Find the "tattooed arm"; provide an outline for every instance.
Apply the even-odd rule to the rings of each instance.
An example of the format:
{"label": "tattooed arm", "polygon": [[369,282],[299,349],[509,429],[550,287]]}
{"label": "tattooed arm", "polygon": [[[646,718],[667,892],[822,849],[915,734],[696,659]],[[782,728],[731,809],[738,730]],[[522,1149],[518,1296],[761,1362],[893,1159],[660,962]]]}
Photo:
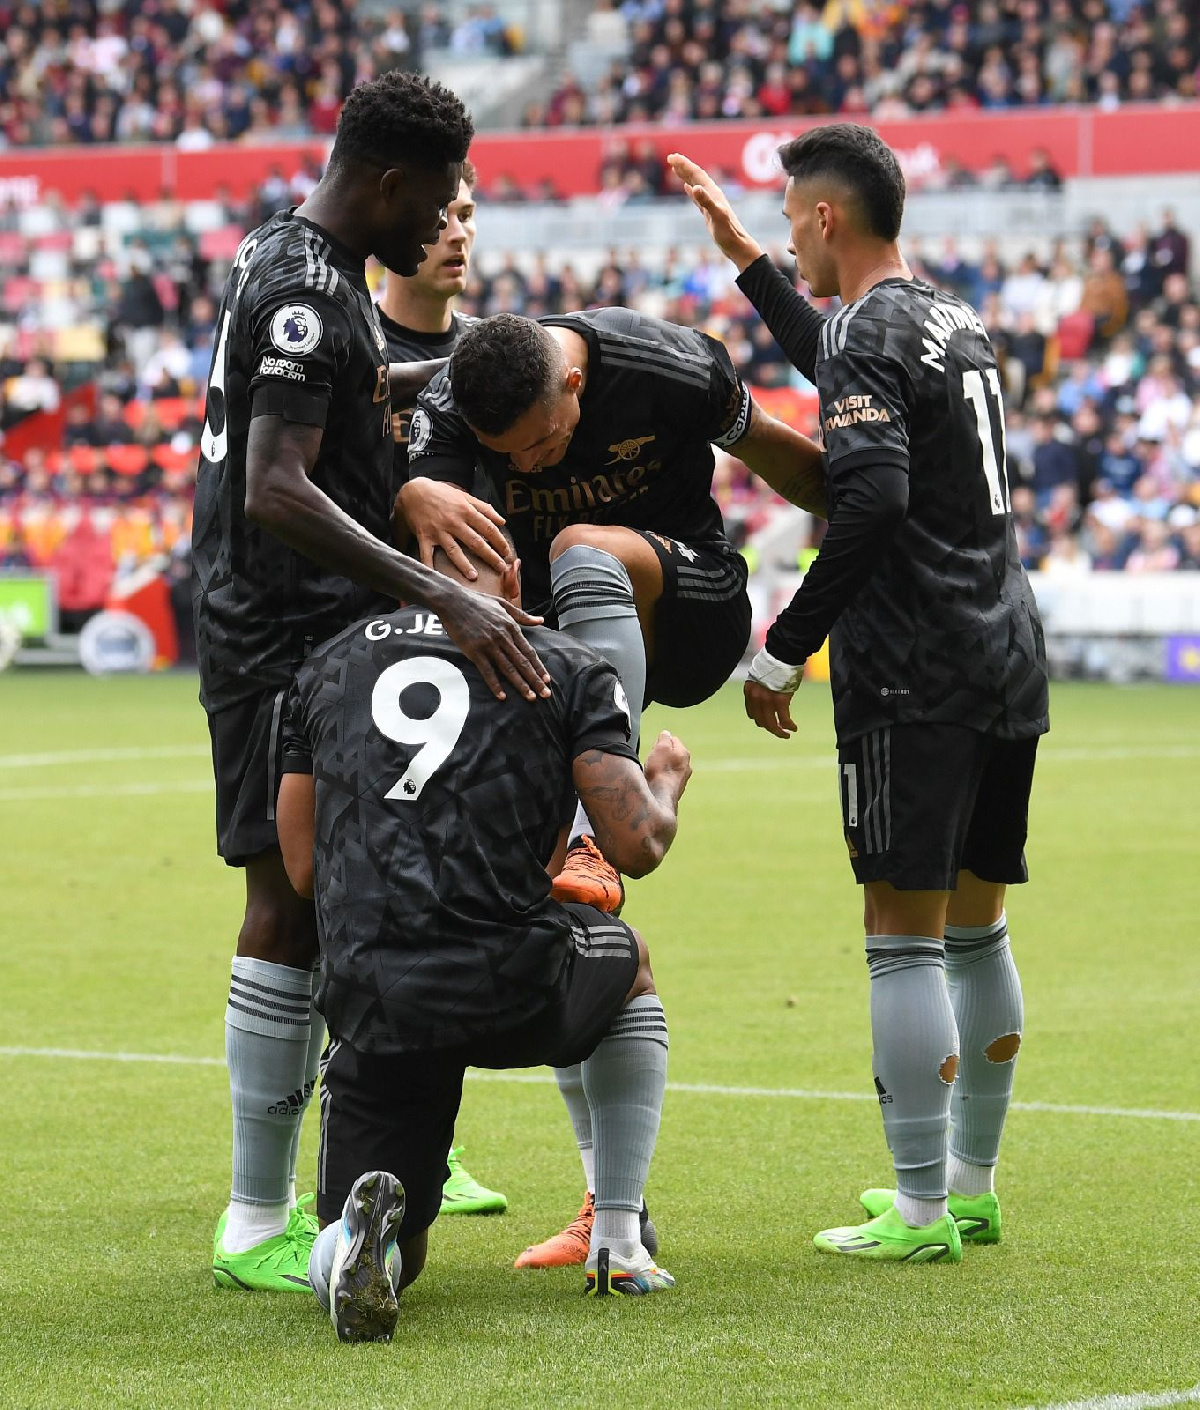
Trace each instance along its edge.
{"label": "tattooed arm", "polygon": [[574,760],[574,780],[579,798],[595,830],[597,843],[607,859],[620,872],[636,879],[650,873],[661,863],[677,832],[677,806],[691,773],[690,756],[685,746],[666,730],[659,737],[646,761],[644,773],[633,760],[594,749],[586,750]]}
{"label": "tattooed arm", "polygon": [[743,438],[729,447],[730,453],[738,458],[786,500],[820,517],[827,518],[826,479],[822,454],[819,447],[807,437],[786,424],[770,416],[754,403],[748,428]]}

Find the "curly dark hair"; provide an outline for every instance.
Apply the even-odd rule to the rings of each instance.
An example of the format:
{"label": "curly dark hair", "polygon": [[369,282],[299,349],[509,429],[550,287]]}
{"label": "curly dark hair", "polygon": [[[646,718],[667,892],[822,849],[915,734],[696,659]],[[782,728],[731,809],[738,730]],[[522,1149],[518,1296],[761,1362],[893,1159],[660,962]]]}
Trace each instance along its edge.
{"label": "curly dark hair", "polygon": [[472,429],[490,436],[502,435],[535,404],[550,397],[563,358],[557,342],[543,326],[534,320],[503,312],[472,325],[461,336],[450,358],[449,375],[457,408]]}
{"label": "curly dark hair", "polygon": [[899,236],[906,192],[905,179],[895,154],[871,128],[851,123],[836,123],[817,127],[782,145],[777,152],[786,174],[798,182],[820,176],[833,177],[845,183],[855,194],[870,234],[885,240],[894,240]]}
{"label": "curly dark hair", "polygon": [[449,89],[423,75],[394,69],[356,87],[348,96],[341,112],[330,160],[331,168],[352,160],[388,168],[411,160],[430,167],[464,162],[474,131],[472,119],[460,99]]}

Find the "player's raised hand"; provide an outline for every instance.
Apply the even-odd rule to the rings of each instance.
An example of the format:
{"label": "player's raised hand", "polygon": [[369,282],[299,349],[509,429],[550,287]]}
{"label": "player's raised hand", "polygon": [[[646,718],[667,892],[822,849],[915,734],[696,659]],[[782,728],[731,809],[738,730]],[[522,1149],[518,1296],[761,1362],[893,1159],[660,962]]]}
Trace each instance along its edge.
{"label": "player's raised hand", "polygon": [[436,548],[441,548],[459,572],[472,582],[478,575],[463,549],[497,571],[503,571],[507,563],[508,545],[501,531],[504,519],[494,507],[474,497],[458,486],[419,477],[402,486],[397,502],[417,542],[421,562],[430,568]]}
{"label": "player's raised hand", "polygon": [[744,687],[745,706],[747,715],[756,725],[784,741],[798,730],[790,711],[792,693],[772,690],[756,681],[748,680]]}
{"label": "player's raised hand", "polygon": [[460,587],[447,581],[445,598],[439,602],[438,615],[449,636],[481,673],[486,684],[498,699],[506,699],[505,681],[518,689],[524,698],[530,701],[550,696],[549,675],[533,647],[520,630],[520,626],[540,625],[543,619],[505,601]]}
{"label": "player's raised hand", "polygon": [[710,234],[720,251],[736,265],[740,273],[762,255],[762,249],[740,222],[721,188],[706,171],[695,162],[680,153],[674,153],[667,156],[667,163],[683,183],[686,194],[703,214]]}
{"label": "player's raised hand", "polygon": [[660,734],[645,762],[644,771],[648,783],[652,785],[659,779],[669,780],[677,786],[676,799],[681,796],[692,773],[690,753],[682,741],[664,729]]}

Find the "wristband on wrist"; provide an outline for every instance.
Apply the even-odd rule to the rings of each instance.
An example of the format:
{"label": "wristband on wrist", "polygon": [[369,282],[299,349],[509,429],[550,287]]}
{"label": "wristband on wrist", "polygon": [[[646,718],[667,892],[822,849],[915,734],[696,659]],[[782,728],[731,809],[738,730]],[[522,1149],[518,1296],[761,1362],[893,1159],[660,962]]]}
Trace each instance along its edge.
{"label": "wristband on wrist", "polygon": [[764,646],[757,654],[752,661],[749,673],[750,680],[778,693],[794,694],[801,684],[805,664],[791,665],[780,661],[772,656]]}

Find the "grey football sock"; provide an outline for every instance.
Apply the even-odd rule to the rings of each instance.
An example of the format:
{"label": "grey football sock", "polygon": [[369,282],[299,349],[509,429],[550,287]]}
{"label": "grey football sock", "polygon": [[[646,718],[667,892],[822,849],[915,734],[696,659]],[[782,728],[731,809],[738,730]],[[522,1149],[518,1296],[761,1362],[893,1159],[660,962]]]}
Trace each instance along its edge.
{"label": "grey football sock", "polygon": [[[304,1111],[308,1106],[317,1083],[321,1056],[325,1043],[326,1029],[323,1017],[313,1004],[310,1008],[310,1032],[304,1070],[303,1097],[301,1121],[297,1123],[292,1139],[289,1167],[289,1199],[294,1201],[295,1197],[298,1157]],[[318,981],[318,969],[313,969],[312,984],[314,992]]]}
{"label": "grey football sock", "polygon": [[1016,1058],[1023,1029],[1023,998],[1018,974],[1011,952],[1005,915],[988,927],[946,927],[946,969],[949,994],[957,1022],[962,1045],[960,1065],[952,1097],[950,1150],[953,1159],[970,1165],[990,1167],[997,1163],[1001,1137],[1012,1094]]}
{"label": "grey football sock", "polygon": [[616,1017],[607,1035],[582,1066],[583,1085],[592,1114],[596,1167],[596,1214],[591,1247],[607,1246],[626,1258],[636,1257],[640,1248],[639,1220],[644,1188],[658,1133],[666,1081],[669,1038],[663,1008],[657,995],[644,995],[630,1001]]}
{"label": "grey football sock", "polygon": [[947,1193],[946,1176],[947,1133],[951,1093],[957,1062],[958,1036],[946,986],[942,941],[929,936],[869,936],[865,939],[871,979],[871,1015],[875,1083],[900,1193],[924,1201],[944,1201]]}
{"label": "grey football sock", "polygon": [[[321,1307],[327,1314],[330,1310],[330,1295],[329,1286],[341,1219],[328,1225],[318,1233],[311,1248],[308,1269],[309,1283]],[[398,1292],[403,1268],[402,1260],[398,1248],[391,1261],[390,1273],[393,1289]]]}
{"label": "grey football sock", "polygon": [[591,1109],[584,1091],[581,1065],[577,1064],[573,1066],[554,1069],[554,1074],[572,1124],[583,1167],[587,1189],[595,1190],[594,1149]]}
{"label": "grey football sock", "polygon": [[311,1028],[312,972],[250,958],[234,957],[226,1020],[226,1052],[233,1112],[232,1199],[251,1204],[287,1204],[293,1143],[296,1138],[306,1102],[305,1073]]}
{"label": "grey football sock", "polygon": [[592,647],[615,669],[627,696],[631,727],[631,741],[637,748],[647,675],[645,648],[630,578],[625,566],[610,553],[585,545],[574,545],[551,563],[552,598],[561,630]]}
{"label": "grey football sock", "polygon": [[320,1305],[327,1314],[330,1310],[330,1298],[329,1285],[340,1224],[338,1220],[328,1225],[318,1233],[311,1248],[308,1269],[309,1282]]}

